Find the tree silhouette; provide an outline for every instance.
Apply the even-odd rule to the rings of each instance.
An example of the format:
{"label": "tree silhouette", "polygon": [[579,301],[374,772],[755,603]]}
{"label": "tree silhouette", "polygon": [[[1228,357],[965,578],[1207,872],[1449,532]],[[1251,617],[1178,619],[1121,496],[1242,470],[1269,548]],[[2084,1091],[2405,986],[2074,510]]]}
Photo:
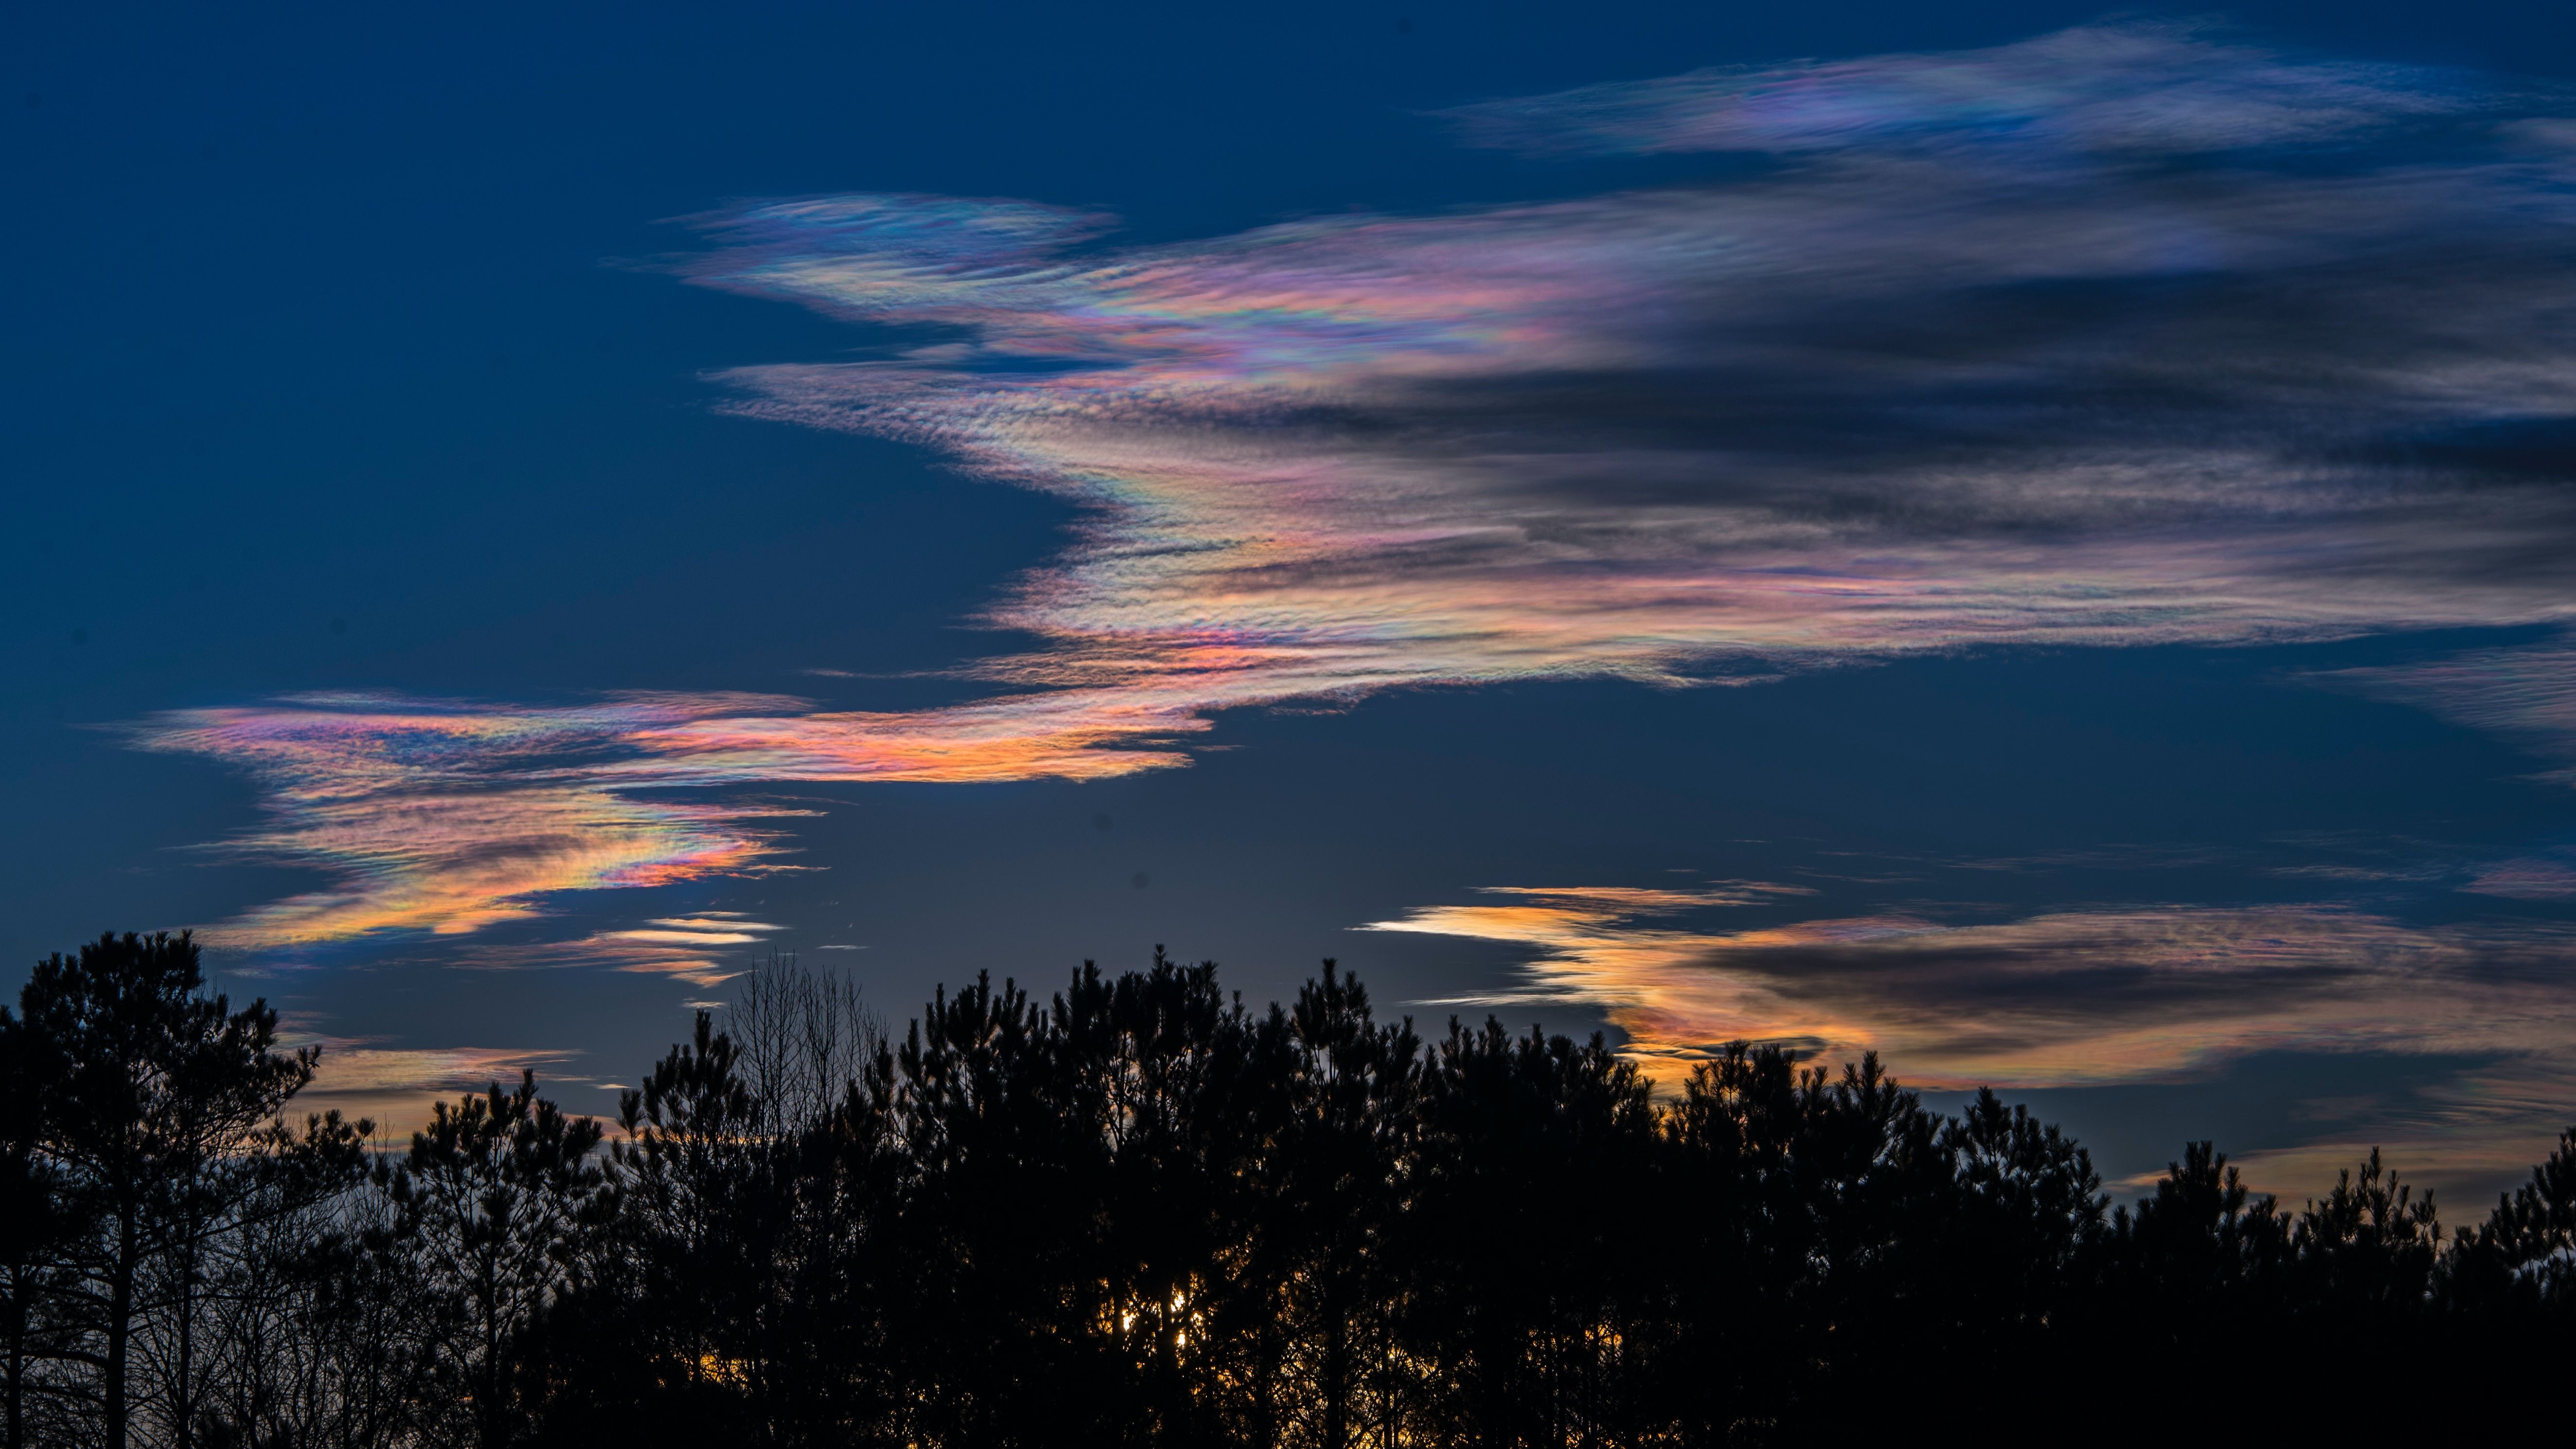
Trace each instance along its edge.
{"label": "tree silhouette", "polygon": [[5,1334],[5,1445],[17,1449],[29,1443],[28,1420],[31,1396],[51,1399],[39,1370],[72,1356],[74,1337],[62,1307],[73,1287],[64,1256],[84,1236],[83,1207],[44,1152],[43,1092],[65,1069],[53,1046],[4,1008],[0,1008],[0,1295],[0,1334]]}
{"label": "tree silhouette", "polygon": [[533,1073],[525,1073],[517,1089],[504,1093],[496,1083],[484,1094],[436,1104],[430,1125],[417,1133],[391,1187],[401,1214],[397,1232],[428,1292],[427,1321],[421,1325],[428,1379],[440,1392],[446,1411],[427,1414],[422,1426],[433,1443],[503,1449],[523,1436],[527,1409],[514,1375],[516,1341],[592,1266],[591,1241],[609,1206],[604,1172],[589,1156],[603,1134],[591,1118],[568,1118],[552,1103],[537,1097]]}
{"label": "tree silhouette", "polygon": [[2476,1290],[2486,1302],[2509,1295],[2519,1306],[2563,1316],[2576,1315],[2576,1127],[2560,1135],[2552,1154],[2532,1171],[2530,1179],[2502,1198],[2484,1225],[2463,1233],[2461,1262],[2454,1270],[2477,1280]]}
{"label": "tree silhouette", "polygon": [[1535,1030],[1516,1037],[1490,1018],[1480,1031],[1453,1024],[1421,1071],[1420,1132],[1394,1253],[1408,1282],[1404,1336],[1410,1354],[1438,1367],[1440,1432],[1470,1442],[1583,1442],[1627,1424],[1619,1393],[1624,1346],[1645,1337],[1626,1311],[1640,1266],[1633,1250],[1640,1202],[1600,1194],[1593,1184],[1642,1180],[1655,1154],[1656,1125],[1644,1076],[1597,1037],[1583,1046]]}
{"label": "tree silhouette", "polygon": [[2292,1237],[2299,1303],[2308,1311],[2408,1316],[2428,1308],[2442,1238],[2431,1193],[2419,1197],[2383,1165],[2380,1149],[2373,1147],[2359,1168],[2339,1171],[2337,1184],[2325,1199],[2312,1201],[2296,1220]]}
{"label": "tree silhouette", "polygon": [[[344,1121],[337,1111],[308,1117],[300,1133],[278,1121],[218,1166],[226,1191],[221,1233],[208,1233],[188,1263],[203,1275],[199,1286],[182,1300],[190,1311],[161,1337],[185,1344],[187,1352],[162,1358],[167,1378],[193,1369],[197,1380],[188,1391],[190,1436],[206,1445],[316,1442],[335,1426],[343,1398],[337,1391],[361,1373],[383,1374],[382,1358],[361,1366],[347,1364],[343,1354],[366,1339],[325,1341],[306,1330],[302,1316],[320,1307],[309,1298],[316,1288],[335,1295],[346,1283],[328,1249],[342,1227],[345,1206],[369,1176],[366,1145],[374,1124]],[[372,1391],[361,1391],[357,1407],[363,1411]]]}
{"label": "tree silhouette", "polygon": [[[889,1043],[841,984],[775,958],[622,1096],[615,1139],[521,1083],[438,1104],[402,1154],[370,1150],[367,1123],[268,1120],[314,1063],[274,1048],[264,1007],[237,1014],[199,995],[188,942],[126,937],[49,964],[0,1028],[0,1128],[11,1433],[30,1445],[109,1443],[112,1408],[133,1440],[202,1449],[485,1449],[710,1441],[805,1446],[1719,1446],[1948,1432],[2144,1441],[2188,1430],[2280,1436],[2365,1406],[2375,1427],[2458,1437],[2545,1403],[2576,1334],[2576,1131],[2480,1224],[2444,1240],[2432,1206],[2374,1152],[2296,1214],[2256,1192],[2209,1142],[2192,1142],[2142,1200],[2113,1208],[2082,1146],[1988,1091],[1944,1116],[1867,1057],[1830,1072],[1775,1044],[1719,1047],[1662,1096],[1611,1044],[1453,1021],[1429,1046],[1332,962],[1287,1005],[1249,1011],[1203,962],[1110,975],[1087,963],[1042,1003],[1008,979],[943,990]],[[120,1271],[130,1397],[108,1394]],[[2146,1402],[2186,1405],[2186,1420],[2125,1410]]]}
{"label": "tree silhouette", "polygon": [[[200,1256],[231,1202],[249,1186],[230,1161],[310,1078],[318,1052],[275,1049],[276,1015],[260,1001],[234,1013],[223,996],[203,997],[198,948],[187,934],[144,937],[104,935],[69,959],[58,953],[37,965],[20,996],[20,1015],[51,1066],[38,1089],[41,1145],[75,1214],[96,1226],[71,1255],[73,1312],[96,1347],[75,1352],[96,1368],[102,1444],[124,1449],[130,1429],[132,1360],[138,1318],[162,1310],[174,1314],[176,1361],[160,1405],[175,1444],[190,1444],[197,1385],[191,1335]],[[148,1274],[157,1261],[169,1268],[157,1286]]]}

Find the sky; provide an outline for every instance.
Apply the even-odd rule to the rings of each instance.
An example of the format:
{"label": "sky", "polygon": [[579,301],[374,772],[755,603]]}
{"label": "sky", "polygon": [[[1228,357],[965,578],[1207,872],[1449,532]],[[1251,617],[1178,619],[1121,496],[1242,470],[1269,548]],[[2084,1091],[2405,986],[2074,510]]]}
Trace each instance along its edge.
{"label": "sky", "polygon": [[595,1112],[773,951],[846,975],[898,1026],[940,982],[1207,958],[1256,1005],[1337,957],[1389,1013],[1604,1032],[1666,1086],[1728,1040],[1783,1041],[1830,1063],[1872,1050],[1937,1104],[1987,1084],[2075,1130],[2123,1192],[2205,1137],[2295,1200],[2373,1146],[2471,1212],[2576,1118],[2576,41],[2545,6],[2155,8],[1426,6],[1274,11],[1036,6],[346,10],[20,9],[0,23],[8,218],[0,530],[16,580],[0,641],[0,984],[102,930],[194,928],[225,991],[266,997],[324,1063],[310,1098],[408,1126],[431,1097],[532,1068],[567,1106]]}

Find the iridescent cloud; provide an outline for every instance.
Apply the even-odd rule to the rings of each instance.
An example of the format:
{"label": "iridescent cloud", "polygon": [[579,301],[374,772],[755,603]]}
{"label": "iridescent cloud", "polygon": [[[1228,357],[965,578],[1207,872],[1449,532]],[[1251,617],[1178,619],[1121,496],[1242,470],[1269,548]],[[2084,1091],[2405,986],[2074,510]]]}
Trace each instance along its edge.
{"label": "iridescent cloud", "polygon": [[707,910],[686,916],[648,918],[637,926],[597,930],[579,937],[477,945],[452,955],[452,964],[463,969],[524,970],[584,966],[672,978],[702,988],[712,988],[751,971],[759,949],[784,927],[737,912]]}
{"label": "iridescent cloud", "polygon": [[2530,99],[2419,68],[2281,59],[2252,48],[2212,42],[2183,26],[2095,25],[1984,50],[1759,67],[1713,68],[1649,82],[1596,85],[1547,96],[1465,106],[1445,114],[1472,143],[1547,153],[1598,154],[1837,150],[1859,143],[1941,146],[2042,143],[2087,152],[2182,154],[2368,137],[2413,122],[2510,110]]}
{"label": "iridescent cloud", "polygon": [[1895,914],[1732,931],[1682,925],[1687,905],[1623,900],[1596,890],[1507,889],[1488,902],[1428,907],[1362,928],[1508,943],[1531,951],[1520,989],[1433,1004],[1496,1007],[1555,1002],[1600,1008],[1627,1036],[1626,1050],[1669,1082],[1683,1065],[1732,1040],[1782,1041],[1830,1062],[1877,1050],[1918,1087],[2035,1089],[2181,1080],[2263,1051],[2450,1055],[2477,1061],[2426,1122],[2388,1124],[2386,1141],[2455,1177],[2511,1168],[2576,1112],[2565,1047],[2576,1035],[2576,924],[2537,922],[2412,926],[2366,911],[2322,905],[2221,908],[2180,906],[2062,911],[1994,924],[1951,925]]}
{"label": "iridescent cloud", "polygon": [[2543,924],[2413,927],[2361,911],[2315,905],[2245,908],[2165,907],[2057,912],[1999,924],[1945,925],[1901,914],[1829,919],[1728,933],[1660,924],[1677,908],[1604,899],[1596,892],[1515,888],[1500,903],[1429,907],[1363,928],[1502,941],[1536,949],[1525,989],[1456,1004],[1570,1001],[1606,1009],[1640,1059],[1695,1059],[1730,1039],[1781,1040],[1833,1058],[1880,1050],[1926,1086],[2076,1086],[2170,1077],[2256,1050],[2554,1050],[2576,1033],[2576,984],[2563,977],[2576,926]]}
{"label": "iridescent cloud", "polygon": [[[1173,762],[1168,752],[1105,749],[1123,724],[1132,740],[1202,727],[1186,719],[1154,721],[1133,710],[1081,709],[1060,694],[900,716],[794,712],[803,702],[764,695],[642,695],[594,705],[554,709],[424,702],[365,696],[309,696],[266,706],[164,714],[135,731],[144,748],[209,755],[250,771],[263,785],[269,824],[221,848],[236,857],[321,868],[336,878],[330,887],[269,904],[205,933],[209,944],[254,947],[310,945],[392,931],[455,935],[539,914],[543,897],[569,891],[658,886],[707,876],[783,869],[778,834],[755,823],[803,813],[768,802],[705,798],[705,788],[791,781],[1097,778]],[[626,938],[621,955],[704,975],[705,932],[689,940]],[[700,787],[689,799],[664,793],[672,787]]]}
{"label": "iridescent cloud", "polygon": [[2530,123],[2531,100],[2446,74],[2301,63],[2149,29],[2093,29],[1968,56],[1902,56],[1580,92],[1462,113],[1480,129],[1627,137],[1623,146],[1772,152],[1776,164],[1735,180],[1423,218],[1333,218],[1196,243],[1102,251],[1097,215],[923,197],[830,198],[757,207],[711,223],[726,246],[692,268],[701,283],[798,301],[856,321],[947,328],[955,339],[851,364],[740,369],[745,413],[921,440],[987,475],[1061,492],[1092,510],[1082,545],[991,614],[1056,646],[1004,671],[1031,684],[1190,680],[1203,706],[1402,683],[1604,673],[1652,680],[1988,641],[2233,641],[2566,616],[2568,539],[2567,503],[2484,446],[2480,427],[2576,413],[2576,352],[2551,317],[2575,297],[2571,135]]}
{"label": "iridescent cloud", "polygon": [[1225,709],[1418,685],[1593,676],[1654,683],[1747,682],[1818,663],[1996,643],[2230,643],[2568,619],[2576,502],[2530,451],[2576,416],[2576,128],[2564,99],[2448,73],[2301,60],[2158,28],[2095,27],[1988,51],[1717,72],[1465,109],[1450,118],[1474,139],[1547,151],[1743,152],[1698,182],[1538,205],[1302,221],[1200,242],[1114,247],[1110,217],[1016,201],[858,195],[769,203],[703,219],[717,246],[685,265],[697,284],[804,304],[895,338],[866,360],[731,371],[740,413],[917,442],[979,476],[1070,498],[1084,518],[1067,553],[1018,581],[984,618],[1041,642],[968,671],[1011,693],[918,713],[824,714],[774,698],[655,697],[566,710],[322,700],[161,720],[148,740],[240,763],[270,782],[276,821],[245,848],[328,868],[341,884],[258,911],[232,928],[241,940],[310,941],[390,928],[458,932],[528,913],[546,893],[754,868],[775,854],[758,809],[658,791],[782,781],[1091,778],[1184,763],[1178,744]]}

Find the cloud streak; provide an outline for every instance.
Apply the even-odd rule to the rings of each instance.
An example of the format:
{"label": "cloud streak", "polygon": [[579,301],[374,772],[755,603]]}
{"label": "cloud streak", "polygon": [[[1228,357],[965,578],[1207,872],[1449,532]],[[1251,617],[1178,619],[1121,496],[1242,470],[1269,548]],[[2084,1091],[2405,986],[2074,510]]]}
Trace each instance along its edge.
{"label": "cloud streak", "polygon": [[738,413],[916,442],[974,475],[1070,499],[1083,520],[1064,555],[1017,581],[983,618],[1039,643],[969,670],[1001,692],[952,709],[851,715],[752,696],[645,697],[568,710],[327,699],[163,718],[145,742],[235,762],[268,784],[275,822],[241,848],[329,869],[343,884],[253,912],[238,939],[289,943],[400,929],[455,933],[526,915],[548,894],[758,868],[778,849],[757,808],[659,792],[789,781],[1087,779],[1185,763],[1184,742],[1224,709],[1425,685],[1604,676],[1651,683],[1744,682],[1822,663],[1993,644],[2218,644],[2567,619],[2576,507],[2555,457],[2576,424],[2576,129],[2565,99],[2449,73],[2302,60],[2159,28],[2093,27],[1992,50],[1715,72],[1467,108],[1448,117],[1472,141],[1568,154],[1734,152],[1705,181],[1535,205],[1296,222],[1206,241],[1115,247],[1108,216],[1015,201],[856,195],[763,204],[700,220],[716,244],[683,268],[695,284],[801,304],[876,330],[871,356],[727,372]]}
{"label": "cloud streak", "polygon": [[[795,808],[709,792],[782,782],[1101,778],[1174,761],[1167,752],[1099,749],[1118,732],[1059,696],[900,715],[794,713],[804,702],[765,695],[640,695],[594,705],[550,709],[416,701],[372,696],[307,696],[271,706],[172,712],[134,732],[143,748],[211,756],[248,771],[262,784],[268,824],[220,848],[230,858],[324,868],[333,885],[268,904],[205,934],[211,944],[245,947],[305,946],[389,933],[463,934],[541,914],[544,897],[576,891],[648,887],[783,868],[784,841],[762,822],[805,813]],[[620,953],[705,973],[703,931],[689,941],[624,939]],[[1130,712],[1131,740],[1155,733],[1153,724]]]}
{"label": "cloud streak", "polygon": [[1547,96],[1465,106],[1445,113],[1469,143],[1552,154],[1593,155],[1751,151],[1798,153],[1875,146],[1959,147],[1984,144],[2074,154],[2201,154],[2379,136],[2414,123],[2513,112],[2549,99],[2499,90],[2479,79],[2411,67],[2284,59],[2249,47],[2213,43],[2178,25],[2094,25],[1984,50],[1767,66],[1712,68],[1650,82],[1595,85]]}
{"label": "cloud streak", "polygon": [[1606,1009],[1641,1060],[1694,1059],[1731,1040],[1780,1040],[1837,1059],[1875,1050],[1905,1064],[1911,1078],[1931,1086],[2065,1087],[2179,1078],[2254,1051],[2556,1052],[2576,1029],[2576,990],[2563,971],[2576,930],[2557,922],[2415,927],[2363,911],[2324,905],[2091,909],[2047,913],[1999,924],[1945,925],[1901,913],[1820,920],[1719,933],[1667,924],[1677,908],[1607,899],[1597,892],[1512,888],[1502,902],[1428,907],[1362,928],[1502,942],[1535,949],[1523,991],[1460,999],[1462,1005],[1570,1002]]}
{"label": "cloud streak", "polygon": [[[1471,1007],[1576,1004],[1601,1010],[1627,1035],[1626,1052],[1667,1081],[1730,1040],[1780,1041],[1830,1063],[1877,1050],[1918,1087],[2029,1090],[2182,1081],[2260,1052],[2431,1055],[2471,1061],[2411,1118],[2379,1121],[2377,1140],[2456,1177],[2510,1171],[2576,1112],[2565,1043],[2576,1036],[2576,982],[2567,972],[2576,925],[2527,921],[2418,926],[2338,905],[2077,909],[1988,924],[1944,924],[1897,913],[1729,931],[1684,925],[1685,906],[1587,890],[1488,890],[1486,902],[1426,907],[1360,928],[1502,943],[1530,951],[1520,989],[1431,1004]],[[2372,1143],[2334,1141],[2277,1154],[2272,1168],[2288,1176]]]}
{"label": "cloud streak", "polygon": [[2576,782],[2576,644],[2562,637],[2531,644],[2464,651],[2448,658],[2408,665],[2321,672],[2310,677],[2321,685],[2352,689],[2381,699],[2427,709],[2454,722],[2516,740],[2542,754],[2569,761],[2568,767],[2554,772],[2556,778]]}
{"label": "cloud streak", "polygon": [[431,1100],[480,1091],[493,1084],[514,1085],[523,1069],[550,1076],[582,1055],[570,1050],[467,1047],[415,1048],[386,1046],[380,1038],[349,1038],[298,1030],[291,1020],[285,1038],[291,1046],[318,1046],[323,1050],[314,1081],[295,1098],[298,1111],[338,1110],[350,1119],[365,1118],[375,1122],[378,1139],[397,1142],[427,1122]]}

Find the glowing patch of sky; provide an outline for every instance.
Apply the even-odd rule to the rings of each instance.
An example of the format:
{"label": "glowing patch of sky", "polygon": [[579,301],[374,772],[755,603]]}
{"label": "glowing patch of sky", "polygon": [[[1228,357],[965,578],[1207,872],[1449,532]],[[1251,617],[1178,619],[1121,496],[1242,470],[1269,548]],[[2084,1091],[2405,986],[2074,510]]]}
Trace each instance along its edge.
{"label": "glowing patch of sky", "polygon": [[314,1083],[296,1098],[297,1109],[315,1113],[337,1110],[350,1120],[371,1119],[381,1140],[398,1141],[427,1121],[429,1100],[480,1091],[496,1083],[513,1087],[523,1071],[533,1070],[550,1080],[580,1054],[563,1050],[468,1047],[446,1048],[405,1048],[385,1046],[379,1040],[336,1037],[298,1029],[299,1023],[290,1015],[283,1037],[289,1046],[322,1048]]}

